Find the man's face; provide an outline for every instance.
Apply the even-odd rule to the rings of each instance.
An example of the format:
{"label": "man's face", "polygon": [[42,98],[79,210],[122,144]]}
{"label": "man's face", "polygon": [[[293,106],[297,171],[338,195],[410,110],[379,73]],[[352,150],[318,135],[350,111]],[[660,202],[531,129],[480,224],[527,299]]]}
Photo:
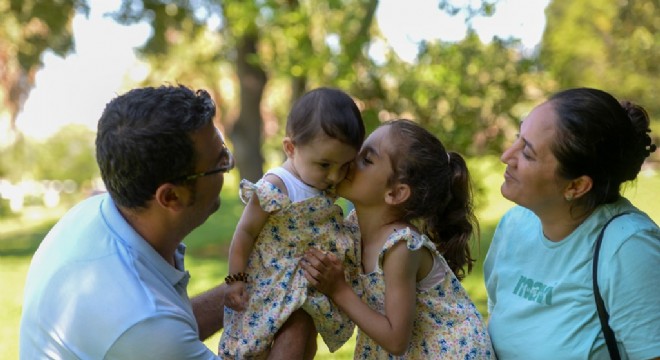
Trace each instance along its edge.
{"label": "man's face", "polygon": [[221,201],[219,195],[224,183],[224,171],[213,172],[214,170],[221,169],[231,169],[233,162],[233,158],[226,146],[220,133],[213,124],[209,124],[192,134],[191,137],[194,141],[197,160],[195,172],[201,175],[192,180],[193,196],[190,206],[192,226],[196,227],[204,223],[210,215],[220,208]]}

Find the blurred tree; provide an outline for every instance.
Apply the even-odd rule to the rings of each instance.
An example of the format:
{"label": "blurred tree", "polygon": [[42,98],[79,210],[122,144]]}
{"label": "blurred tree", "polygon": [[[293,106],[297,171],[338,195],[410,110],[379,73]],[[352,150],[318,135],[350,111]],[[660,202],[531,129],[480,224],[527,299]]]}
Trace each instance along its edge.
{"label": "blurred tree", "polygon": [[82,125],[73,124],[65,126],[42,143],[31,147],[32,154],[30,162],[34,165],[33,172],[34,179],[63,180],[74,180],[78,185],[87,184],[93,179],[100,176],[95,157],[95,132]]}
{"label": "blurred tree", "polygon": [[61,57],[73,50],[74,44],[72,34],[71,23],[76,11],[88,12],[87,0],[0,0],[0,58],[0,103],[7,111],[10,121],[10,129],[15,129],[15,120],[25,101],[34,83],[35,72],[42,67],[42,54],[49,49]]}
{"label": "blurred tree", "polygon": [[[262,176],[264,159],[261,150],[263,142],[264,105],[262,99],[270,79],[284,79],[290,83],[285,95],[275,95],[281,103],[288,104],[309,88],[307,83],[320,84],[336,83],[338,74],[354,74],[353,67],[358,58],[365,58],[363,50],[370,38],[370,30],[378,0],[317,0],[300,3],[296,0],[247,1],[239,0],[227,0],[223,1],[203,0],[194,1],[124,0],[115,18],[124,24],[147,19],[154,30],[142,51],[150,56],[152,67],[165,70],[176,62],[182,73],[174,74],[176,80],[185,79],[189,76],[204,78],[206,88],[212,88],[217,102],[221,104],[221,115],[238,114],[222,120],[228,127],[241,177],[254,180]],[[234,91],[238,96],[225,96],[220,84],[223,64],[233,64],[237,83]],[[189,50],[185,56],[179,56],[199,38],[199,33],[205,33],[206,39],[212,38],[211,51],[199,61],[193,60],[196,50]],[[281,118],[289,109],[276,109]],[[216,34],[202,31],[204,27],[213,30],[215,25]],[[233,105],[236,110],[226,110]],[[272,120],[273,114],[266,114]],[[279,92],[283,89],[280,81]]]}
{"label": "blurred tree", "polygon": [[516,49],[517,42],[495,39],[488,44],[483,44],[476,33],[470,31],[464,40],[455,43],[437,42],[423,44],[416,65],[394,63],[387,66],[380,77],[384,89],[388,112],[380,114],[383,119],[402,116],[417,119],[420,123],[441,137],[448,148],[469,155],[499,154],[509,139],[504,135],[517,131],[519,119],[527,109],[519,106],[533,98],[531,92],[541,86],[537,76],[530,75],[533,71],[533,60],[522,57]]}
{"label": "blurred tree", "polygon": [[655,120],[660,117],[660,42],[660,3],[656,0],[603,1],[597,0],[553,0],[546,10],[547,21],[541,48],[541,61],[552,74],[562,88],[581,86],[597,87],[611,92],[621,98],[629,99],[644,105]]}

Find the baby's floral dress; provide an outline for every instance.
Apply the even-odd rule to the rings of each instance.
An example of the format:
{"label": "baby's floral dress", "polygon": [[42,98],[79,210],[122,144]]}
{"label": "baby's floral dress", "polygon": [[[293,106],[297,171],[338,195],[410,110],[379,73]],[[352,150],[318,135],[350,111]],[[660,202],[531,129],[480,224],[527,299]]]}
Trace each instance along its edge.
{"label": "baby's floral dress", "polygon": [[433,253],[435,261],[440,261],[445,270],[444,279],[427,290],[417,289],[416,312],[411,341],[405,355],[395,356],[390,354],[360,330],[357,336],[357,342],[354,358],[361,359],[495,359],[493,348],[480,314],[459,281],[449,267],[434,245],[427,236],[406,228],[392,232],[388,238],[380,253],[378,263],[374,272],[360,275],[364,292],[362,299],[373,309],[384,314],[385,284],[382,268],[385,252],[399,241],[405,241],[409,250],[414,251],[426,247]]}
{"label": "baby's floral dress", "polygon": [[344,231],[342,209],[334,203],[335,198],[324,193],[300,202],[293,202],[273,184],[263,179],[254,184],[244,179],[240,185],[240,195],[243,202],[247,203],[251,196],[257,195],[262,208],[271,214],[256,241],[245,271],[250,275],[246,287],[249,297],[247,309],[240,313],[225,306],[224,329],[219,345],[218,356],[228,359],[245,359],[261,355],[270,346],[275,334],[294,311],[301,308],[312,316],[316,328],[331,352],[337,351],[353,334],[355,324],[324,295],[309,286],[299,262],[305,251],[312,247],[335,253],[343,262],[348,274],[356,272],[357,265],[354,239]]}

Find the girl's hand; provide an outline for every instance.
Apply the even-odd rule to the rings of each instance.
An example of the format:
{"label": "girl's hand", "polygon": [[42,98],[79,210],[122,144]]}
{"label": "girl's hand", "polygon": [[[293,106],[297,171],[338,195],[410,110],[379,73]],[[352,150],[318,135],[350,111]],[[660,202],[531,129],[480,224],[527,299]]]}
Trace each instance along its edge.
{"label": "girl's hand", "polygon": [[249,297],[245,288],[245,283],[241,281],[237,281],[230,284],[225,294],[224,301],[225,306],[227,306],[236,311],[242,311],[246,309]]}
{"label": "girl's hand", "polygon": [[304,271],[304,275],[310,283],[312,285],[321,292],[331,297],[344,287],[348,285],[345,280],[342,262],[332,253],[322,251],[314,248],[310,248],[306,252],[301,260],[301,266]]}

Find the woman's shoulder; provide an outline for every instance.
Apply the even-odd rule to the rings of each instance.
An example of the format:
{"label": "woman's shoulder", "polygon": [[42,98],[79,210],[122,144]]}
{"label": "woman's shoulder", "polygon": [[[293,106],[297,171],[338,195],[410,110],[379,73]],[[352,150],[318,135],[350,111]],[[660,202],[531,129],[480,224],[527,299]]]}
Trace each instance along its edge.
{"label": "woman's shoulder", "polygon": [[596,211],[599,213],[595,216],[595,223],[594,225],[599,232],[607,222],[611,220],[604,233],[603,238],[603,246],[618,248],[631,239],[638,239],[639,242],[645,239],[652,242],[656,242],[660,241],[660,229],[656,223],[645,213],[633,205],[627,199],[623,198],[614,203],[606,205]]}

